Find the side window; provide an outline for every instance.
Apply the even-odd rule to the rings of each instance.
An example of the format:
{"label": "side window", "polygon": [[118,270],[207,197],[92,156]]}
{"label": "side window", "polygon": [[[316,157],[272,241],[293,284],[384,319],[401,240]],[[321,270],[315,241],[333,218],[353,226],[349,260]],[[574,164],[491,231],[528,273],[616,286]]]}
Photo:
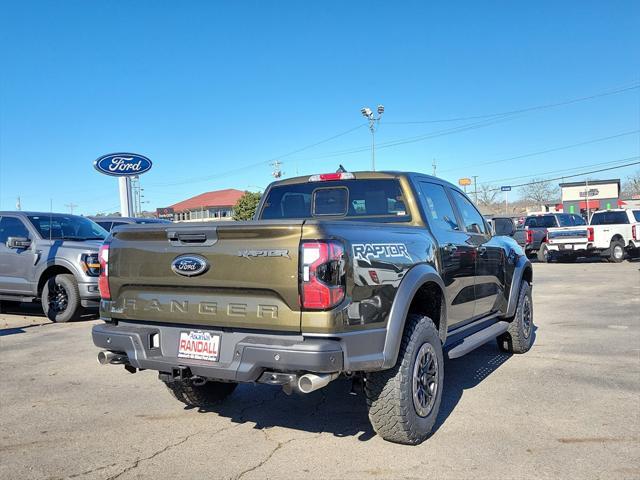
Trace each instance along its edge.
{"label": "side window", "polygon": [[421,182],[420,185],[421,192],[424,198],[424,204],[426,211],[429,226],[436,230],[445,231],[452,231],[450,230],[460,231],[460,227],[458,224],[453,208],[449,199],[443,186],[433,183]]}
{"label": "side window", "polygon": [[114,221],[111,228],[113,229],[114,228],[118,226],[126,225],[127,224],[126,222],[122,222]]}
{"label": "side window", "polygon": [[452,190],[452,192],[454,199],[462,217],[466,231],[472,233],[483,234],[487,233],[484,220],[482,216],[470,201],[466,197],[456,190]]}
{"label": "side window", "polygon": [[9,237],[22,237],[29,238],[29,233],[23,222],[19,219],[14,217],[2,217],[0,220],[0,243],[5,244]]}

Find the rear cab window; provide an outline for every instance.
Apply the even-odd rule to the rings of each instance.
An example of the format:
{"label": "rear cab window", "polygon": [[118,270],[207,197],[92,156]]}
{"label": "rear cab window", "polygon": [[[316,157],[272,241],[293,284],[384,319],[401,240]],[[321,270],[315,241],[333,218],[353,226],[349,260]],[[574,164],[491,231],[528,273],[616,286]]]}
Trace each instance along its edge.
{"label": "rear cab window", "polygon": [[411,220],[400,184],[397,179],[354,179],[277,185],[269,189],[258,218],[267,220],[271,219],[338,218],[390,222],[406,222]]}
{"label": "rear cab window", "polygon": [[599,212],[595,212],[592,216],[590,224],[593,225],[602,225],[625,224],[629,224],[628,214],[624,211],[601,211]]}
{"label": "rear cab window", "polygon": [[525,227],[534,228],[552,228],[557,226],[556,219],[553,215],[542,215],[536,216],[528,217],[525,222]]}

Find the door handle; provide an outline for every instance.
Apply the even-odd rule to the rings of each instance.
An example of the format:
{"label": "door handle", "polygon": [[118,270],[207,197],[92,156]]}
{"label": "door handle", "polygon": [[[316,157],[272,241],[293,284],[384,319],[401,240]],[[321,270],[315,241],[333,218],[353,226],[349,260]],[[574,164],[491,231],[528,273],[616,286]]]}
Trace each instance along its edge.
{"label": "door handle", "polygon": [[444,251],[450,255],[452,255],[456,252],[458,248],[455,244],[449,243],[444,246]]}
{"label": "door handle", "polygon": [[487,249],[487,247],[483,246],[478,246],[477,249],[478,255],[482,256],[483,255],[486,253]]}

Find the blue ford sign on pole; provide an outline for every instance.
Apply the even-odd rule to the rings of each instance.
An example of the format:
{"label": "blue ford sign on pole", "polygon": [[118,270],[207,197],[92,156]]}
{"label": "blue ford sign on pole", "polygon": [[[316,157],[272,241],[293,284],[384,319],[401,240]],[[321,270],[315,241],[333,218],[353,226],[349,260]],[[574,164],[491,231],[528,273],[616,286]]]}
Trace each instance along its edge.
{"label": "blue ford sign on pole", "polygon": [[94,162],[94,167],[101,173],[112,176],[137,176],[150,170],[152,166],[151,160],[144,156],[132,153],[115,153],[102,156]]}
{"label": "blue ford sign on pole", "polygon": [[152,166],[151,160],[144,156],[132,153],[112,153],[101,157],[94,161],[94,168],[100,172],[106,175],[117,177],[119,183],[120,211],[121,215],[127,217],[136,215],[133,206],[133,198],[131,184],[131,178],[136,177],[150,170]]}
{"label": "blue ford sign on pole", "polygon": [[505,192],[505,214],[508,215],[508,192],[511,191],[511,186],[501,186],[501,191],[504,192]]}

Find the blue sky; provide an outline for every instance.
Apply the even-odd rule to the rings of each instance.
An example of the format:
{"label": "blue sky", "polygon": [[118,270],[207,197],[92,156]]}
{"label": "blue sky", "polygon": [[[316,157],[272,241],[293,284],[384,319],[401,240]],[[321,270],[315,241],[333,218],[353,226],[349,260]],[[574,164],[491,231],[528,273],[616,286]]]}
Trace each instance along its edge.
{"label": "blue sky", "polygon": [[[377,169],[401,169],[430,172],[435,157],[440,176],[455,182],[459,177],[477,175],[479,181],[500,186],[563,170],[568,175],[598,165],[640,155],[640,92],[638,88],[512,116],[428,123],[406,123],[478,116],[561,102],[629,88],[640,83],[640,1],[593,2],[432,2],[334,1],[312,2],[258,1],[112,1],[2,2],[0,31],[0,209],[13,209],[19,194],[24,209],[50,209],[68,211],[64,204],[76,203],[81,214],[118,210],[117,181],[93,170],[92,161],[107,152],[132,151],[151,157],[155,167],[141,178],[149,208],[162,207],[205,191],[226,188],[253,189],[271,182],[269,159],[282,158],[285,176],[334,171],[340,162],[350,171],[370,168],[369,150],[333,155],[369,145],[370,135],[366,126],[290,156],[285,154],[362,125],[361,106],[382,103],[387,108],[375,139],[381,144],[447,130],[451,133],[377,150]],[[506,161],[494,161],[615,136],[563,150]],[[590,177],[623,177],[638,169],[638,165]]]}

